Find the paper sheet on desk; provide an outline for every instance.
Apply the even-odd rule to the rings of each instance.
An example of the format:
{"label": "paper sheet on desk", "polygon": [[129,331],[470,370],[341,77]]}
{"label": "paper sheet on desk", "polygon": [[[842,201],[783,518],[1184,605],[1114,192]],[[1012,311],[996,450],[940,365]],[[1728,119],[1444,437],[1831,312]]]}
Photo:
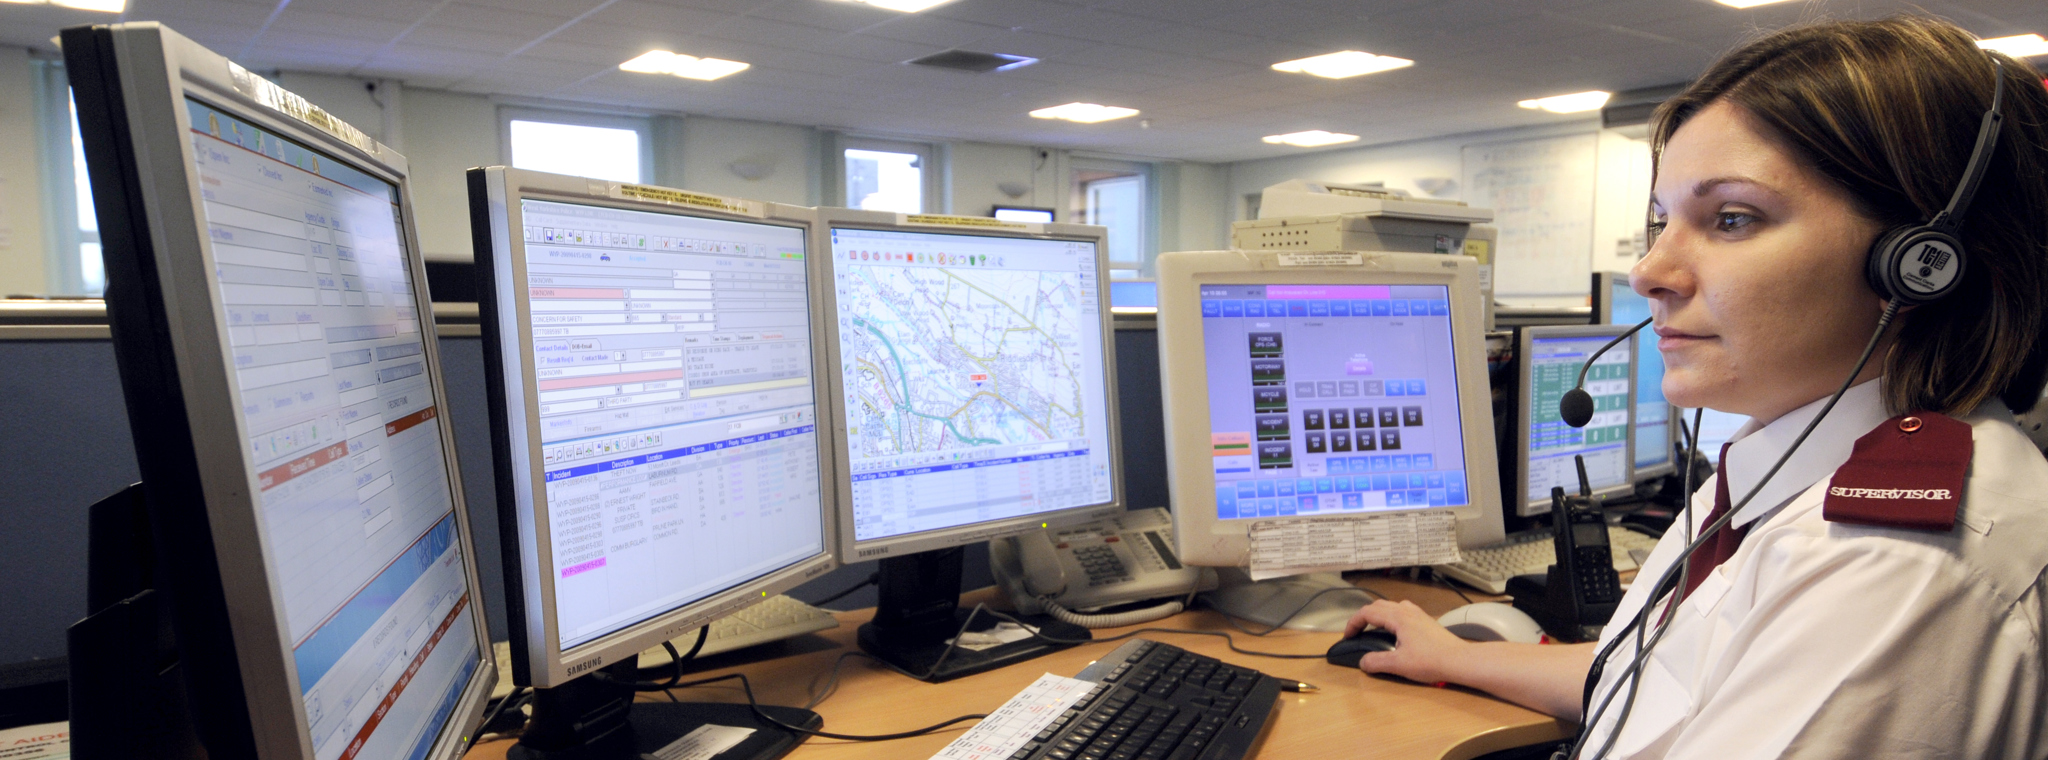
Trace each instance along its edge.
{"label": "paper sheet on desk", "polygon": [[1250,528],[1249,575],[1254,581],[1305,573],[1453,563],[1459,561],[1455,516],[1444,512],[1410,512],[1406,513],[1349,515],[1340,519],[1305,517],[1254,521]]}
{"label": "paper sheet on desk", "polygon": [[1097,683],[1046,673],[934,756],[930,760],[1002,760],[1011,756],[1065,711],[1081,701],[1096,687]]}
{"label": "paper sheet on desk", "polygon": [[71,757],[68,723],[58,722],[0,730],[0,760],[55,760]]}

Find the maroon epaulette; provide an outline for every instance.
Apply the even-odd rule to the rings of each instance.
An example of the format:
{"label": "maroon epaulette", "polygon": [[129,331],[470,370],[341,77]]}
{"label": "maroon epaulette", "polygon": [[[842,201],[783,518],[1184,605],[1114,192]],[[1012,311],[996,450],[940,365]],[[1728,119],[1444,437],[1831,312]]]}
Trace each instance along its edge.
{"label": "maroon epaulette", "polygon": [[1833,474],[1824,502],[1823,519],[1832,522],[1946,532],[1954,527],[1974,446],[1971,425],[1941,414],[1920,412],[1891,418],[1857,440],[1850,459]]}

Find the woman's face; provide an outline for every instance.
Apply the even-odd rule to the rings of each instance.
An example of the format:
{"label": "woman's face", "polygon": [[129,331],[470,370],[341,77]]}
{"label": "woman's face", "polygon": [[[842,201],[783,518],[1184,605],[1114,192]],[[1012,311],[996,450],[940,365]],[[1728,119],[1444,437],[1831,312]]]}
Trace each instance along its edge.
{"label": "woman's face", "polygon": [[[1662,389],[1673,404],[1749,415],[1764,423],[1833,392],[1853,367],[1883,311],[1883,301],[1865,284],[1864,259],[1881,226],[1859,214],[1847,193],[1810,168],[1744,110],[1723,99],[1701,110],[1675,132],[1662,152],[1652,196],[1653,215],[1662,228],[1647,256],[1632,269],[1633,289],[1649,299],[1667,369]],[[1881,373],[1883,345],[1859,380]]]}

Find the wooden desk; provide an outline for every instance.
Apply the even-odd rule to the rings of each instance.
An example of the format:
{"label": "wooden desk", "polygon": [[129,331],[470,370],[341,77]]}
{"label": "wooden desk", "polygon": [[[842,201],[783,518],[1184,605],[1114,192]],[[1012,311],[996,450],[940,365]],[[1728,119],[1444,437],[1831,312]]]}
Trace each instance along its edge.
{"label": "wooden desk", "polygon": [[[1265,658],[1231,652],[1222,638],[1152,632],[1141,636],[1275,675],[1318,685],[1319,694],[1283,693],[1258,756],[1269,758],[1352,756],[1462,760],[1498,750],[1568,737],[1569,727],[1543,715],[1469,690],[1418,685],[1335,667],[1323,661]],[[1116,644],[1081,645],[1042,658],[940,684],[928,684],[900,675],[866,658],[849,658],[835,693],[816,708],[830,732],[876,735],[928,725],[962,714],[991,711],[1045,672],[1072,676]],[[854,649],[854,631],[873,614],[873,609],[837,613],[841,627],[815,635],[739,653],[757,660],[736,665],[729,655],[708,659],[688,680],[738,671],[747,673],[763,704],[803,705],[814,677],[821,682],[840,653]],[[845,760],[881,758],[921,760],[939,751],[971,723],[930,735],[897,741],[864,743],[812,738],[790,756],[799,760]],[[1284,630],[1259,639],[1235,631],[1215,612],[1197,611],[1174,616],[1151,626],[1232,632],[1240,647],[1257,651],[1321,654],[1338,635]],[[1464,602],[1446,589],[1374,576],[1358,583],[1392,598],[1409,600],[1438,615]],[[675,692],[684,701],[744,702],[736,682]],[[467,758],[493,760],[504,757],[512,742],[502,739],[474,747]],[[1000,598],[992,588],[966,594],[964,605]],[[1095,630],[1100,639],[1144,626]],[[656,693],[641,699],[666,700]]]}

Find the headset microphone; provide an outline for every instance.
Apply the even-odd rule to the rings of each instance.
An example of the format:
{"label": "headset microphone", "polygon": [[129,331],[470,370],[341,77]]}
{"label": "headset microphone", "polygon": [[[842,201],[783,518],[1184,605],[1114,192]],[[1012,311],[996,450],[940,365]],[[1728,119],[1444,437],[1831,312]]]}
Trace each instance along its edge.
{"label": "headset microphone", "polygon": [[1595,410],[1594,399],[1584,389],[1587,373],[1597,359],[1618,344],[1652,323],[1652,319],[1646,319],[1610,341],[1592,354],[1581,367],[1575,386],[1564,394],[1559,401],[1559,414],[1564,422],[1574,428],[1583,428],[1590,422]]}

